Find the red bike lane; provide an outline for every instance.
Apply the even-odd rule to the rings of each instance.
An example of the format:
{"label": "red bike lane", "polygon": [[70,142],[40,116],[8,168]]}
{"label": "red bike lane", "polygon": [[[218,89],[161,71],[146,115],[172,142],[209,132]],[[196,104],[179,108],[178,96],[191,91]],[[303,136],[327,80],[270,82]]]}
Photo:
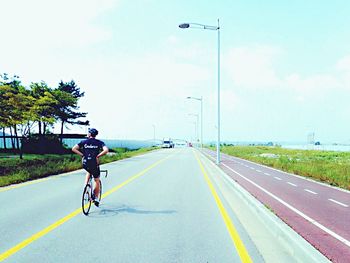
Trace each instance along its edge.
{"label": "red bike lane", "polygon": [[[331,187],[274,169],[224,154],[222,154],[222,161],[220,166],[228,175],[269,208],[286,223],[311,244],[328,258],[334,262],[350,262],[350,193],[337,188]],[[215,158],[215,152],[207,150],[203,151],[208,155]]]}

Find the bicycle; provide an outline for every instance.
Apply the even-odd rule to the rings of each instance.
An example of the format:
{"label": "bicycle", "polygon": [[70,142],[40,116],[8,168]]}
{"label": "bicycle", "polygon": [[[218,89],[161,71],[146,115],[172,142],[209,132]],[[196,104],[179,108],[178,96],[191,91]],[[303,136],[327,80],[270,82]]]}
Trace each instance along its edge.
{"label": "bicycle", "polygon": [[[87,216],[89,213],[91,206],[91,204],[93,201],[92,197],[93,195],[92,175],[90,174],[89,180],[87,184],[85,185],[82,198],[82,208],[83,214]],[[98,202],[100,202],[102,194],[102,185],[101,180],[99,181],[100,185],[100,189],[99,193]],[[99,172],[104,173],[105,173],[105,178],[107,177],[108,173],[108,171],[106,170],[102,170]]]}

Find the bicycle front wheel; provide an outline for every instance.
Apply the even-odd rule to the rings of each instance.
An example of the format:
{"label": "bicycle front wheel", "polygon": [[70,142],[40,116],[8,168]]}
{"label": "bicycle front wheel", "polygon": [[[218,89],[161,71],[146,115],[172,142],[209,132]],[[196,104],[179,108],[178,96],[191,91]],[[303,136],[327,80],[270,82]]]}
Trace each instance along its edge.
{"label": "bicycle front wheel", "polygon": [[88,184],[87,184],[84,189],[82,199],[82,210],[84,214],[84,215],[88,215],[91,205],[92,200],[91,195],[92,189],[91,191],[91,186]]}

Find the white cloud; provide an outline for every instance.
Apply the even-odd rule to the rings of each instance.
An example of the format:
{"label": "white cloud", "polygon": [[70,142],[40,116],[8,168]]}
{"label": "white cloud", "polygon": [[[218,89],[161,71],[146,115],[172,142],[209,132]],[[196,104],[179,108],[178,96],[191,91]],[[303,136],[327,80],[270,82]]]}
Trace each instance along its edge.
{"label": "white cloud", "polygon": [[[173,136],[168,133],[183,133],[184,122],[187,118],[187,110],[184,105],[187,96],[195,96],[198,89],[208,81],[208,73],[206,69],[195,65],[175,62],[174,58],[152,53],[141,56],[110,57],[99,61],[94,60],[84,64],[70,65],[65,69],[67,75],[75,69],[75,78],[79,80],[78,84],[86,93],[86,98],[82,98],[82,109],[89,112],[88,119],[93,120],[92,124],[104,130],[117,131],[119,135],[131,138],[139,138],[145,128],[150,130],[149,135],[152,136],[152,124],[157,125],[158,135],[163,129],[163,135]],[[64,65],[56,65],[62,69]]]}
{"label": "white cloud", "polygon": [[111,33],[107,30],[97,25],[94,20],[100,15],[113,7],[117,4],[118,0],[76,0],[72,1],[68,0],[53,1],[37,0],[28,1],[24,0],[13,0],[11,1],[2,1],[1,5],[2,13],[0,17],[0,23],[2,25],[2,35],[6,37],[7,41],[1,41],[0,45],[1,49],[5,47],[14,49],[18,52],[24,49],[27,52],[49,50],[47,49],[62,47],[79,47],[106,40],[111,37]]}
{"label": "white cloud", "polygon": [[[97,55],[89,52],[89,48],[94,45],[110,39],[112,33],[104,25],[99,25],[97,19],[108,11],[114,9],[120,0],[63,0],[57,1],[35,0],[31,1],[19,0],[2,1],[1,5],[2,13],[0,17],[0,23],[2,26],[1,34],[6,37],[6,41],[0,41],[0,50],[3,50],[0,62],[0,72],[5,72],[19,75],[25,83],[44,80],[50,83],[56,82],[61,79],[77,79],[78,72],[83,72],[87,61],[95,60],[97,64],[100,62],[90,56],[100,57]],[[82,59],[82,50],[86,51]]]}
{"label": "white cloud", "polygon": [[346,89],[350,90],[350,55],[344,57],[337,62],[336,67],[339,72],[340,76],[338,77],[341,78],[345,89]]}
{"label": "white cloud", "polygon": [[[220,92],[220,103],[222,112],[226,112],[233,113],[239,109],[242,105],[241,104],[240,98],[236,95],[235,91],[231,89],[221,89]],[[215,113],[217,110],[217,90],[213,89],[210,94],[210,99],[207,103],[209,104],[210,108],[215,109]]]}
{"label": "white cloud", "polygon": [[294,73],[286,77],[285,82],[286,86],[292,89],[301,95],[308,96],[316,96],[332,90],[341,88],[342,85],[336,77],[330,74],[317,74],[313,75],[303,78],[298,74]]}
{"label": "white cloud", "polygon": [[350,89],[350,56],[346,56],[338,60],[334,67],[334,70],[321,74],[313,74],[308,76],[302,77],[300,73],[293,73],[286,77],[283,83],[286,87],[290,89],[296,93],[297,100],[303,102],[308,98],[312,98],[327,99],[330,94],[337,92],[345,92]]}
{"label": "white cloud", "polygon": [[173,35],[169,36],[166,40],[167,44],[171,45],[175,45],[179,43],[180,42],[179,38]]}
{"label": "white cloud", "polygon": [[283,52],[281,48],[277,47],[265,46],[260,45],[249,47],[240,47],[231,49],[228,53],[227,58],[224,62],[224,66],[229,75],[236,90],[243,89],[247,90],[252,89],[267,91],[289,92],[295,99],[301,103],[306,102],[310,98],[326,99],[331,92],[345,90],[349,90],[350,86],[350,55],[342,58],[334,65],[334,69],[328,72],[312,74],[308,75],[300,72],[292,72],[284,76],[278,73],[278,69],[277,60]]}
{"label": "white cloud", "polygon": [[178,37],[173,35],[169,35],[165,40],[164,45],[167,46],[167,53],[163,55],[169,56],[170,53],[173,58],[175,58],[179,61],[183,61],[190,62],[194,64],[208,64],[208,60],[213,64],[215,64],[217,59],[217,55],[214,49],[207,50],[209,49],[203,45],[200,41],[192,43],[189,43],[189,41],[184,41]]}
{"label": "white cloud", "polygon": [[[116,1],[107,1],[105,5],[99,1],[77,1],[68,9],[69,1],[55,2],[53,7],[44,1],[36,1],[30,3],[26,3],[21,10],[24,19],[34,18],[24,25],[14,23],[6,30],[12,42],[4,46],[1,41],[0,47],[9,52],[2,56],[0,63],[0,72],[14,73],[20,76],[25,84],[42,80],[55,87],[60,80],[68,81],[73,78],[86,94],[81,100],[81,111],[88,111],[88,118],[94,126],[100,127],[108,137],[139,138],[146,138],[144,130],[150,129],[149,136],[153,135],[152,123],[157,126],[157,134],[172,135],[168,133],[186,134],[186,126],[183,122],[187,119],[187,111],[183,102],[187,96],[207,95],[204,91],[197,92],[210,84],[212,76],[215,72],[208,71],[206,67],[192,62],[203,58],[203,48],[193,46],[190,49],[173,36],[163,41],[164,47],[151,53],[135,53],[131,51],[126,54],[119,52],[96,53],[90,45],[107,40],[109,32],[106,28],[95,23],[96,18],[113,7]],[[12,10],[21,4],[17,1],[6,6]],[[73,131],[81,132],[80,127],[74,127]],[[20,42],[22,38],[29,39],[26,43]],[[81,6],[87,9],[82,12],[78,11]],[[79,52],[78,48],[86,48],[85,52]],[[23,12],[24,8],[30,12]],[[2,17],[0,23],[6,18]],[[40,9],[33,8],[41,6]]]}
{"label": "white cloud", "polygon": [[346,56],[337,61],[336,67],[338,70],[343,71],[350,72],[350,55]]}
{"label": "white cloud", "polygon": [[280,48],[265,46],[256,46],[254,47],[246,47],[234,48],[229,51],[226,60],[224,60],[224,66],[233,81],[235,85],[247,88],[260,89],[268,87],[275,87],[280,85],[281,81],[278,77],[273,63],[280,54],[281,52]]}

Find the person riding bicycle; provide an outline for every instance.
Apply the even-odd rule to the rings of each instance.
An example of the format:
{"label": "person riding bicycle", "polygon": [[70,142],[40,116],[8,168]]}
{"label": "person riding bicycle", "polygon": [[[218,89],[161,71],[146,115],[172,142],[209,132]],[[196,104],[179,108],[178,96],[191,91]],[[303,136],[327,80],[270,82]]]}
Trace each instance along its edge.
{"label": "person riding bicycle", "polygon": [[96,139],[98,132],[95,128],[89,128],[88,133],[88,138],[82,141],[75,145],[72,149],[73,152],[81,156],[82,156],[82,161],[83,167],[87,172],[85,180],[85,184],[87,184],[90,178],[90,175],[92,175],[95,181],[94,194],[92,198],[96,206],[99,206],[99,202],[100,180],[99,158],[104,155],[108,153],[109,149],[106,147],[104,142]]}

